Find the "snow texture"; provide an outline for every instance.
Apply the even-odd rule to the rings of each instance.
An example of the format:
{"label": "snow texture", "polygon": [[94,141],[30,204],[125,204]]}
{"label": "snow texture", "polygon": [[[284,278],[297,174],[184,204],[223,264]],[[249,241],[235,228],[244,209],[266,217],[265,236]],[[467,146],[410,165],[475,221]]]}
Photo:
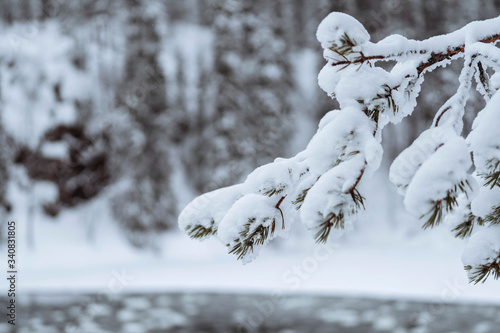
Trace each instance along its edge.
{"label": "snow texture", "polygon": [[467,140],[473,152],[475,165],[478,172],[487,174],[490,173],[492,162],[496,163],[500,161],[500,138],[498,129],[500,121],[500,95],[497,91],[494,95],[491,100],[484,109],[478,115],[473,124],[473,129],[467,138]]}
{"label": "snow texture", "polygon": [[[310,231],[316,232],[320,224],[333,215],[337,216],[341,214],[349,218],[357,209],[349,190],[355,183],[360,174],[359,170],[362,169],[365,162],[363,156],[356,156],[347,162],[340,164],[323,174],[320,178],[309,191],[302,206],[300,216]],[[349,225],[350,219],[346,219]]]}
{"label": "snow texture", "polygon": [[493,188],[487,187],[482,186],[477,193],[477,195],[474,199],[471,204],[471,209],[474,215],[483,218],[487,215],[491,213],[493,207],[500,205],[500,187],[497,186]]}
{"label": "snow texture", "polygon": [[463,137],[455,137],[447,142],[425,161],[415,174],[414,178],[408,187],[405,199],[405,206],[409,212],[418,216],[422,216],[429,212],[435,204],[437,202],[444,199],[449,193],[453,193],[456,186],[462,182],[466,181],[470,183],[474,182],[473,178],[467,173],[472,164],[467,146]]}
{"label": "snow texture", "polygon": [[348,34],[352,41],[357,45],[366,43],[370,39],[370,35],[361,23],[351,16],[340,12],[331,12],[319,25],[317,31],[316,36],[321,45],[324,49],[328,49],[333,44],[339,45],[343,43],[343,38],[345,34]]}
{"label": "snow texture", "polygon": [[235,201],[243,196],[242,185],[235,185],[233,186],[220,189],[205,194],[194,199],[181,213],[179,217],[179,226],[181,230],[188,231],[193,224],[200,225],[206,228],[217,228],[220,223]]}
{"label": "snow texture", "polygon": [[[264,245],[276,236],[273,234],[280,231],[282,219],[280,212],[275,206],[274,201],[268,197],[257,194],[248,194],[236,201],[220,223],[218,233],[218,237],[221,242],[231,248],[239,241],[241,241],[241,231],[244,229],[245,225],[250,223],[248,234],[252,234],[259,226],[268,227],[276,231],[269,234],[271,235],[265,240]],[[258,254],[260,246],[254,246],[251,252],[243,258],[243,263],[247,263],[253,260]]]}
{"label": "snow texture", "polygon": [[419,137],[394,160],[390,168],[389,179],[396,187],[399,193],[403,195],[405,194],[408,186],[420,167],[436,150],[451,138],[457,136],[451,127],[434,127],[422,132]]}
{"label": "snow texture", "polygon": [[470,237],[463,255],[462,256],[462,261],[464,265],[469,266],[473,268],[469,274],[472,272],[474,268],[482,265],[486,265],[498,259],[500,252],[500,226],[491,226],[486,228],[482,228]]}

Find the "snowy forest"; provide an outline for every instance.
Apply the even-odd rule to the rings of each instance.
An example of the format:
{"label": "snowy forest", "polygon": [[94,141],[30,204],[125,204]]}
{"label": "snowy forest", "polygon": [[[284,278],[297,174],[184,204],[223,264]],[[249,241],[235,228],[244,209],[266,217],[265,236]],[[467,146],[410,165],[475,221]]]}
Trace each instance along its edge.
{"label": "snowy forest", "polygon": [[[340,106],[318,86],[318,73],[326,63],[315,33],[321,21],[332,11],[349,14],[363,24],[374,43],[395,33],[417,41],[455,31],[470,22],[497,17],[500,12],[500,1],[360,0],[254,0],[151,0],[0,0],[0,243],[4,247],[7,220],[15,220],[20,224],[19,243],[26,267],[26,289],[34,291],[85,288],[92,290],[106,284],[110,270],[127,268],[135,279],[133,291],[148,289],[254,290],[255,286],[287,286],[285,277],[269,283],[263,272],[276,276],[314,250],[315,243],[299,229],[291,234],[292,241],[272,243],[270,258],[244,266],[232,258],[221,257],[228,252],[208,242],[195,243],[179,231],[178,218],[183,208],[194,198],[209,191],[240,183],[255,169],[280,157],[291,157],[306,147],[324,115]],[[383,294],[433,298],[454,278],[467,281],[460,258],[464,244],[444,230],[423,230],[421,222],[404,211],[403,201],[387,178],[391,162],[432,124],[437,109],[456,92],[464,60],[458,60],[449,66],[426,75],[414,113],[396,125],[389,124],[384,130],[382,172],[376,173],[367,198],[374,211],[363,216],[354,235],[348,233],[341,238],[338,261],[311,278],[297,278],[298,288],[290,291],[346,292],[360,295]],[[462,288],[457,298],[498,302],[499,283],[493,279],[474,290]],[[468,135],[478,110],[486,105],[480,93],[473,91],[467,102],[463,134]],[[82,331],[99,331],[86,318],[75,320]],[[175,328],[185,324],[179,314],[166,320]],[[131,331],[147,332],[142,326],[134,328],[132,320],[124,319]],[[417,317],[414,328],[434,322]],[[206,280],[197,277],[211,264]],[[367,260],[367,270],[352,263]],[[29,323],[32,330],[42,327],[37,323]],[[381,330],[397,327],[382,323]],[[347,267],[345,274],[337,274],[341,266]]]}

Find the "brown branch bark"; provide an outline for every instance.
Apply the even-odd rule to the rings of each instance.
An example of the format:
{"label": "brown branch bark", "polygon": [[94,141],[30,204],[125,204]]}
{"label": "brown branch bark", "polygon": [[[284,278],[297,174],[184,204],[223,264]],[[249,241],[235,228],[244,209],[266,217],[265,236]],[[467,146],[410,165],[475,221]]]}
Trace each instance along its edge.
{"label": "brown branch bark", "polygon": [[282,218],[282,229],[285,229],[284,216],[284,215],[280,207],[281,203],[283,202],[287,195],[283,196],[282,196],[276,205],[275,208],[279,210]]}
{"label": "brown branch bark", "polygon": [[363,176],[367,165],[367,161],[365,159],[364,165],[360,172],[360,174],[356,180],[355,184],[353,185],[349,191],[350,194],[359,184]]}
{"label": "brown branch bark", "polygon": [[[439,53],[432,52],[427,60],[423,62],[417,67],[417,71],[418,75],[422,74],[426,69],[440,62],[451,59],[458,54],[463,53],[465,49],[465,45],[460,45],[449,48],[446,52],[437,52]],[[353,60],[346,60],[337,62],[332,64],[332,66],[344,66],[354,64],[362,64],[368,61],[373,60],[382,60],[389,59],[394,57],[394,55],[385,56],[383,55],[378,55],[366,56],[361,53],[359,57]],[[496,34],[477,41],[484,43],[493,43],[500,40],[500,34]],[[424,50],[419,51],[414,50],[402,53],[398,56],[413,54],[424,54],[428,52]]]}

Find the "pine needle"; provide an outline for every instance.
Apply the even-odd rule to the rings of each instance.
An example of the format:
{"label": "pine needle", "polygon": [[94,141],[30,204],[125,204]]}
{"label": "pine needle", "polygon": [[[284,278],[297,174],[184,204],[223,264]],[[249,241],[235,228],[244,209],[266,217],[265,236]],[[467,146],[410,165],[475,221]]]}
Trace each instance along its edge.
{"label": "pine needle", "polygon": [[317,243],[326,243],[327,240],[332,228],[340,229],[344,229],[345,225],[344,224],[344,214],[341,210],[337,215],[332,213],[328,215],[326,219],[319,225],[319,231],[315,234],[315,238]]}
{"label": "pine needle", "polygon": [[487,280],[490,275],[492,275],[494,279],[498,280],[500,277],[500,253],[499,256],[493,259],[491,263],[477,266],[478,267],[473,267],[469,265],[463,268],[468,271],[473,271],[469,275],[469,281],[474,284],[483,283]]}
{"label": "pine needle", "polygon": [[462,181],[456,185],[452,189],[448,191],[446,197],[440,200],[437,200],[429,211],[429,212],[420,217],[423,218],[429,216],[427,220],[423,225],[423,229],[432,228],[440,224],[446,214],[452,212],[458,204],[457,198],[459,192],[463,193],[467,195],[467,187],[471,189],[472,188],[467,180]]}
{"label": "pine needle", "polygon": [[[263,245],[270,235],[272,236],[275,231],[275,219],[272,219],[272,222],[267,226],[260,225],[256,227],[254,231],[250,233],[250,229],[252,225],[256,222],[256,218],[250,218],[247,223],[243,226],[243,230],[240,232],[240,238],[236,240],[235,239],[236,243],[233,247],[229,252],[230,254],[234,254],[238,256],[237,259],[240,260],[244,258],[249,252],[253,253],[253,249],[254,245]],[[268,220],[263,220],[262,223],[264,223]]]}
{"label": "pine needle", "polygon": [[186,229],[188,236],[193,239],[200,239],[208,237],[216,234],[217,230],[214,226],[216,221],[212,220],[211,222],[211,226],[209,227],[208,228],[202,225],[198,224],[194,226],[187,226]]}
{"label": "pine needle", "polygon": [[296,206],[295,209],[298,210],[300,209],[306,197],[309,190],[310,190],[312,186],[303,190],[302,190],[295,200],[292,201],[292,204]]}

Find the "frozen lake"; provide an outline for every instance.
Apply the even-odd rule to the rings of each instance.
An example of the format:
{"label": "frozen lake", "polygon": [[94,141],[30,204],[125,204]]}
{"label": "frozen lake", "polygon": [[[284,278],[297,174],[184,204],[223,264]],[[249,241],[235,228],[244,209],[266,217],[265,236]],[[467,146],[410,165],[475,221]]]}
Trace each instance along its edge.
{"label": "frozen lake", "polygon": [[354,333],[383,332],[404,333],[443,332],[498,333],[500,324],[500,306],[493,306],[473,304],[450,304],[395,300],[335,297],[320,297],[312,295],[279,296],[268,294],[255,295],[233,294],[152,294],[119,295],[109,298],[103,295],[81,294],[34,294],[24,297],[18,310],[17,331],[3,321],[0,325],[0,332],[44,333],[69,332],[77,333],[122,332],[154,333],[167,332],[278,332],[284,333],[303,332],[345,332]]}

